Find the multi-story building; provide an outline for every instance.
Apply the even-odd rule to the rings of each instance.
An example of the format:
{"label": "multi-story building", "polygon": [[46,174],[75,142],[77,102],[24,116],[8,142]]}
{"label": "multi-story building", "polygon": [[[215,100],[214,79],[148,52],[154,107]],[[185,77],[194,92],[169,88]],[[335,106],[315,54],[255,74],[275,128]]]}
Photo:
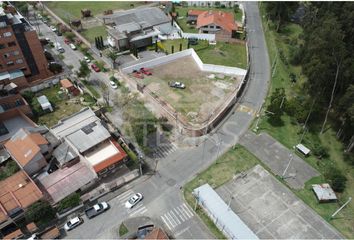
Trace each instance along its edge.
{"label": "multi-story building", "polygon": [[48,68],[48,63],[46,57],[45,57],[43,48],[33,27],[28,23],[26,19],[17,12],[9,11],[0,7],[0,85],[6,85],[13,82],[20,89],[32,86],[45,79],[53,75]]}

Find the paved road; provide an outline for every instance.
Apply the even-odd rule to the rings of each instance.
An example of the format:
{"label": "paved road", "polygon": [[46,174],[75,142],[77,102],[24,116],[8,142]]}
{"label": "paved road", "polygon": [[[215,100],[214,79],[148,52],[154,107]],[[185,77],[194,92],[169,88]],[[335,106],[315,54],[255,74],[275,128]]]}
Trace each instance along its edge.
{"label": "paved road", "polygon": [[[115,237],[114,230],[122,220],[129,216],[135,216],[144,215],[149,216],[165,225],[165,228],[177,238],[200,239],[213,238],[212,234],[207,230],[205,226],[184,202],[180,187],[192,179],[201,171],[214,162],[217,157],[238,142],[240,136],[245,133],[254,117],[254,113],[258,111],[266,95],[270,74],[270,65],[257,4],[256,2],[248,2],[244,4],[247,16],[248,32],[251,59],[250,80],[244,96],[240,101],[238,106],[220,126],[217,130],[207,136],[204,142],[195,147],[179,149],[156,161],[158,173],[147,180],[134,186],[127,192],[110,201],[111,209],[95,219],[87,221],[76,229],[68,233],[68,238],[110,238]],[[125,210],[122,204],[132,192],[141,192],[145,197],[138,207],[131,211]],[[74,52],[72,56],[81,59],[80,52]],[[105,77],[97,74],[98,78],[102,77],[105,82]]]}

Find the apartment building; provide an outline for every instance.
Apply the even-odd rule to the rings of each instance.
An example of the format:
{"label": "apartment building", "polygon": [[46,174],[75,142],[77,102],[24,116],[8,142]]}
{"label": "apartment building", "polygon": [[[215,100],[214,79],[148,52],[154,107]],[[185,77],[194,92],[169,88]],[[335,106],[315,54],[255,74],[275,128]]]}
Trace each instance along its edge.
{"label": "apartment building", "polygon": [[48,68],[48,63],[46,57],[45,57],[43,48],[33,27],[17,12],[11,13],[0,6],[0,84],[5,86],[11,83],[16,84],[19,89],[20,89],[32,86],[45,79],[53,75]]}

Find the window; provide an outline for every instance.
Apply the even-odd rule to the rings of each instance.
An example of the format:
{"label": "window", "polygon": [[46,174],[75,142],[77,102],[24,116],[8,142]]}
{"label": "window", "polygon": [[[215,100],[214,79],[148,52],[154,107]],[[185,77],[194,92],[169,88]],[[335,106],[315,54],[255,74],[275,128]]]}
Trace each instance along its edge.
{"label": "window", "polygon": [[10,32],[7,32],[3,33],[4,38],[5,37],[9,37],[12,36],[12,33]]}
{"label": "window", "polygon": [[8,66],[13,66],[14,64],[14,62],[12,61],[10,61],[8,62],[7,63]]}
{"label": "window", "polygon": [[5,44],[0,44],[0,49],[2,49],[6,47]]}
{"label": "window", "polygon": [[18,64],[22,64],[23,63],[23,59],[21,58],[19,59],[17,59],[16,62]]}
{"label": "window", "polygon": [[15,50],[17,51],[13,51],[12,54],[15,56],[19,55],[19,51]]}
{"label": "window", "polygon": [[4,56],[4,58],[6,58],[10,57],[10,53],[6,53],[2,56]]}
{"label": "window", "polygon": [[16,46],[16,42],[13,41],[8,43],[8,47]]}

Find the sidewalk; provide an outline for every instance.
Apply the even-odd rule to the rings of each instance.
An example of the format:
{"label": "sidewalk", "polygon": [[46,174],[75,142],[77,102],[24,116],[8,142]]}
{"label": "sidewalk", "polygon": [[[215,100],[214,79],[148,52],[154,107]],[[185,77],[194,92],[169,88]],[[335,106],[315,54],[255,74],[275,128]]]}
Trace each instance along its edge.
{"label": "sidewalk", "polygon": [[[271,169],[273,173],[279,176],[282,176],[284,180],[288,183],[291,188],[296,189],[300,189],[304,188],[306,182],[312,178],[321,174],[301,158],[295,153],[284,146],[266,133],[261,133],[257,135],[249,130],[240,140],[240,144],[262,161],[265,165]],[[289,156],[292,155],[293,157]]]}

